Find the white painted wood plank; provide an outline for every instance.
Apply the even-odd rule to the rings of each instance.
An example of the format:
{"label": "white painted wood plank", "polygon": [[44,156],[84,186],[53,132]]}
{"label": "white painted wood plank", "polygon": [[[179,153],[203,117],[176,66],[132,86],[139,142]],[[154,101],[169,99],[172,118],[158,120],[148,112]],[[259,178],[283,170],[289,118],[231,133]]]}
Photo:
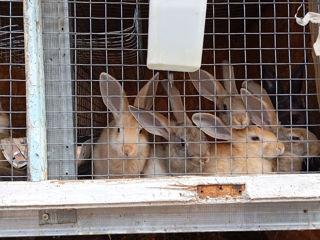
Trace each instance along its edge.
{"label": "white painted wood plank", "polygon": [[24,23],[25,57],[26,87],[26,117],[27,131],[28,153],[29,167],[28,165],[29,180],[34,181],[40,181],[47,180],[47,145],[46,122],[45,87],[43,49],[43,40],[41,34],[42,30],[41,17],[41,0],[23,0]]}
{"label": "white painted wood plank", "polygon": [[[31,208],[35,209],[56,208],[83,208],[104,206],[105,207],[126,207],[160,205],[182,205],[208,203],[218,204],[229,203],[264,202],[305,201],[319,201],[320,197],[320,174],[307,174],[305,175],[282,175],[250,176],[228,177],[188,177],[141,179],[105,180],[65,181],[25,182],[0,182],[0,209],[20,209]],[[212,185],[215,184],[245,184],[245,189],[242,196],[236,198],[228,197],[201,199],[198,195],[196,186],[201,185]]]}
{"label": "white painted wood plank", "polygon": [[320,229],[320,210],[318,202],[285,202],[283,203],[259,203],[227,204],[212,204],[176,206],[156,206],[142,207],[78,209],[77,212],[77,223],[67,224],[57,224],[39,225],[39,214],[37,210],[12,211],[5,210],[0,211],[0,237],[39,236],[72,235],[97,234],[118,234],[147,233],[190,232],[231,231],[277,230]]}

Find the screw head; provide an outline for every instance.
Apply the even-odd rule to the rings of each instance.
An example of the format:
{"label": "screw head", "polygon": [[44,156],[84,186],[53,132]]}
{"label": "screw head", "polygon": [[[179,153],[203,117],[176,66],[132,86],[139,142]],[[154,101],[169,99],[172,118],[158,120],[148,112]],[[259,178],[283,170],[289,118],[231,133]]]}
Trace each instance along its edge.
{"label": "screw head", "polygon": [[48,221],[49,219],[49,214],[48,213],[44,213],[42,216],[42,220],[44,221]]}

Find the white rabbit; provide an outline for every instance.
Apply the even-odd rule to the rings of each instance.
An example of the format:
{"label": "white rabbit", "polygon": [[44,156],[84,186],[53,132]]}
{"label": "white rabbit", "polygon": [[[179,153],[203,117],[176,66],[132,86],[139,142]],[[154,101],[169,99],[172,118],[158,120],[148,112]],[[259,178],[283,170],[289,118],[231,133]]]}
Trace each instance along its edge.
{"label": "white rabbit", "polygon": [[201,132],[199,128],[195,127],[185,112],[178,89],[173,84],[170,88],[168,85],[168,81],[162,81],[163,86],[169,95],[170,102],[176,121],[171,121],[160,113],[154,113],[150,111],[146,111],[130,106],[130,111],[143,128],[147,130],[150,134],[161,136],[169,142],[163,143],[155,143],[150,154],[150,160],[148,160],[142,173],[149,177],[153,177],[167,175],[177,175],[201,173],[203,167],[208,162],[210,154],[210,147],[206,139],[205,135]]}
{"label": "white rabbit", "polygon": [[223,63],[223,79],[224,87],[220,82],[215,79],[213,75],[204,70],[199,70],[195,72],[189,74],[190,79],[191,79],[194,86],[196,88],[200,95],[216,103],[217,114],[223,121],[227,126],[231,126],[233,128],[240,129],[244,128],[249,125],[250,120],[247,114],[246,110],[236,86],[233,66],[229,65],[225,60]]}
{"label": "white rabbit", "polygon": [[320,144],[316,136],[306,128],[287,128],[281,125],[281,123],[278,119],[277,114],[265,89],[258,84],[252,81],[243,82],[241,93],[245,105],[247,105],[248,111],[252,122],[273,132],[284,145],[285,147],[285,151],[283,155],[278,157],[273,168],[274,171],[287,172],[296,172],[301,171],[304,158],[308,156],[317,156],[320,152]]}
{"label": "white rabbit", "polygon": [[271,132],[255,126],[250,126],[244,129],[234,129],[226,126],[220,118],[208,113],[195,113],[192,117],[193,122],[204,132],[210,136],[219,139],[227,140],[229,142],[222,142],[211,144],[211,158],[208,164],[204,168],[204,172],[207,173],[222,175],[239,174],[248,174],[268,173],[272,172],[273,161],[274,157],[281,155],[284,151],[284,145],[280,142],[278,142],[277,137]]}
{"label": "white rabbit", "polygon": [[[129,111],[128,107],[129,105],[126,95],[119,82],[109,74],[105,73],[101,73],[100,78],[100,90],[104,103],[112,113],[114,117],[113,121],[109,125],[109,127],[103,130],[95,146],[93,156],[93,170],[94,178],[99,179],[97,178],[133,177],[137,177],[144,167],[146,160],[149,155],[150,148],[148,142],[148,136],[147,132],[140,128],[138,123]],[[153,104],[153,97],[158,85],[159,74],[157,73],[140,91],[133,104],[144,109],[150,109]]]}

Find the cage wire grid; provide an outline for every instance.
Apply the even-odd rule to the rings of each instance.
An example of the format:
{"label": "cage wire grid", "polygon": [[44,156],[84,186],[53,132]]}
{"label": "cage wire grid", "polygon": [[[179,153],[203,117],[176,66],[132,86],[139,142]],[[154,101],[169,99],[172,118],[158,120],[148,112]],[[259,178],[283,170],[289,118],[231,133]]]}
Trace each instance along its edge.
{"label": "cage wire grid", "polygon": [[[145,98],[151,100],[152,106],[148,114],[161,115],[162,127],[156,128],[157,119],[153,115],[149,131],[168,131],[167,139],[150,133],[135,120],[129,109],[111,109],[105,105],[111,98],[115,101],[126,101],[133,106],[135,99],[143,98],[137,94],[158,72],[147,69],[146,64],[148,33],[148,1],[135,0],[117,1],[80,1],[58,1],[65,4],[63,8],[57,8],[58,16],[43,13],[44,21],[56,20],[69,28],[67,33],[65,28],[43,29],[51,43],[45,47],[57,54],[56,60],[46,62],[47,66],[63,66],[59,71],[70,70],[70,80],[51,77],[49,83],[58,88],[71,90],[62,95],[58,92],[47,92],[47,97],[59,106],[51,106],[47,116],[49,121],[48,130],[53,137],[48,141],[48,146],[76,153],[60,155],[48,151],[49,161],[57,170],[48,173],[50,179],[61,179],[65,177],[64,163],[77,160],[75,174],[69,172],[69,177],[85,179],[194,175],[223,175],[314,172],[319,170],[318,156],[319,118],[316,83],[319,79],[314,70],[314,64],[318,64],[312,56],[311,32],[309,26],[301,27],[295,23],[294,14],[302,3],[301,16],[305,15],[316,1],[208,1],[205,30],[202,69],[210,74],[203,80],[198,72],[192,82],[188,73],[173,73],[174,85],[167,84],[168,72],[159,72],[159,79],[152,82],[152,95]],[[10,12],[0,16],[2,21],[9,20],[8,27],[0,27],[0,37],[4,36],[0,46],[8,51],[7,57],[2,57],[1,65],[9,65],[11,75],[5,80],[10,80],[10,90],[14,81],[13,70],[24,68],[22,25],[14,22],[16,17],[22,21],[22,4],[9,2]],[[237,129],[233,119],[243,112],[235,103],[236,99],[242,103],[246,113],[264,119],[277,112],[280,121],[264,121],[259,128],[252,122],[241,130]],[[14,117],[13,98],[17,96],[11,90],[2,96],[12,99],[5,113],[10,114],[10,138],[23,137],[25,128],[14,128]],[[227,88],[222,92],[217,89],[212,93],[196,91],[204,80]],[[192,121],[197,112],[205,115],[199,115],[199,125],[206,124],[205,119],[210,117],[210,136],[201,131]],[[101,82],[107,82],[106,86],[119,87],[118,92],[109,92],[113,97],[106,96],[104,101],[99,87]],[[232,85],[224,82],[225,75],[232,76],[233,70],[237,92],[232,92]],[[58,135],[67,130],[72,142],[64,143]],[[68,117],[68,125],[54,125],[55,119]],[[251,82],[257,84],[259,91],[249,95]],[[283,144],[286,150],[282,155],[270,157],[270,152],[281,151]],[[69,105],[73,108],[60,108],[58,98],[66,98],[64,105]],[[98,78],[103,71],[110,75],[108,82]],[[143,103],[141,99],[137,107],[141,108],[137,117],[141,122]],[[14,167],[10,167],[10,180],[16,180]],[[13,12],[12,5],[20,5],[20,15]],[[126,153],[130,146],[141,154]],[[293,92],[295,83],[302,85],[300,91]],[[240,89],[243,85],[247,91],[241,99]],[[58,3],[55,1],[44,1],[43,6]],[[182,102],[182,108],[177,107],[177,98]],[[268,110],[262,111],[265,103],[269,103]],[[71,60],[65,60],[64,54],[69,54]],[[271,87],[267,84],[275,84],[275,93]],[[115,119],[119,115],[128,117]],[[97,154],[99,148],[104,154]],[[149,154],[142,153],[148,148]],[[302,115],[302,120],[295,117]],[[115,150],[121,153],[114,155]],[[112,139],[107,140],[110,133]],[[256,169],[252,169],[252,161]],[[20,80],[24,82],[24,75]]]}
{"label": "cage wire grid", "polygon": [[0,102],[0,137],[1,141],[0,160],[0,180],[5,181],[22,180],[26,180],[27,175],[26,168],[26,157],[27,151],[26,138],[26,108],[25,95],[24,52],[23,18],[22,3],[6,1],[1,3],[0,14]]}
{"label": "cage wire grid", "polygon": [[[236,83],[239,91],[242,81],[254,81],[264,87],[264,82],[274,79],[276,84],[288,89],[289,92],[276,92],[268,94],[271,98],[275,97],[275,111],[279,113],[289,113],[289,120],[282,126],[287,127],[285,138],[278,122],[271,124],[273,126],[263,126],[261,151],[264,155],[264,144],[269,142],[263,136],[265,130],[271,129],[278,139],[275,141],[284,143],[287,148],[286,155],[277,157],[276,163],[271,172],[300,172],[302,167],[298,170],[295,162],[315,157],[311,160],[316,162],[318,153],[314,152],[310,154],[310,144],[317,143],[317,139],[309,139],[309,129],[317,134],[318,122],[309,120],[309,114],[316,116],[318,111],[317,104],[310,106],[310,98],[315,99],[317,93],[309,90],[316,79],[313,75],[311,54],[312,50],[310,43],[310,30],[296,25],[293,16],[298,6],[302,3],[304,15],[308,10],[306,6],[309,2],[282,2],[268,1],[262,2],[248,1],[244,2],[230,1],[208,1],[202,68],[205,69],[217,79],[222,80],[222,61],[226,60],[234,67]],[[96,103],[101,95],[98,84],[99,75],[103,70],[118,80],[131,99],[131,103],[137,95],[138,91],[150,77],[158,71],[152,72],[146,68],[148,3],[141,1],[106,2],[108,3],[74,1],[74,29],[79,29],[77,22],[83,22],[82,27],[86,27],[90,31],[80,33],[75,31],[75,38],[79,39],[85,36],[90,38],[80,43],[88,46],[91,50],[86,61],[91,66],[86,66],[94,80],[90,84],[90,96],[78,96],[77,104],[80,107],[80,98],[90,97],[90,102],[82,102],[89,110],[86,118],[88,128],[79,127],[82,117],[78,116],[78,140],[83,130],[90,139],[89,143],[92,154],[96,146],[102,145],[106,142],[95,142],[99,137],[99,131],[105,129],[106,122],[110,132],[118,126],[109,125],[113,118],[112,110],[106,117],[105,107],[100,98],[100,106],[104,110],[94,111]],[[190,165],[198,156],[190,156],[190,144],[196,144],[201,153],[201,142],[220,143],[220,139],[215,139],[205,136],[200,141],[187,139],[187,131],[195,128],[187,125],[178,126],[174,125],[177,110],[172,107],[167,93],[159,83],[152,111],[165,115],[168,119],[170,139],[166,140],[152,135],[148,141],[152,148],[152,154],[145,159],[154,162],[156,158],[164,161],[167,169],[159,175],[171,175],[218,174],[218,161],[215,165],[215,171],[204,173],[202,162],[198,163],[198,170],[192,171]],[[178,90],[183,103],[183,109],[190,118],[194,113],[201,112],[213,113],[220,117],[225,111],[229,111],[231,119],[238,109],[224,109],[215,102],[207,101],[204,94],[200,95],[190,83],[188,73],[174,73],[174,83]],[[233,138],[230,145],[229,167],[221,174],[246,174],[263,173],[264,163],[270,161],[266,158],[261,160],[262,170],[257,172],[250,172],[248,166],[250,159],[250,152],[248,145],[244,146],[246,150],[243,156],[233,156],[232,152],[239,140]],[[89,175],[95,178],[93,168],[95,161],[104,159],[108,161],[107,169],[103,175],[95,177],[110,178],[117,177],[144,176],[149,174],[141,173],[141,166],[138,167],[140,174],[129,174],[125,172],[127,160],[144,160],[141,156],[125,157],[126,161],[122,162],[121,172],[115,173],[110,172],[110,162],[114,158],[110,155],[110,147],[113,143],[110,139],[105,147],[107,156],[97,159],[91,156],[91,171]],[[231,170],[234,159],[246,157],[246,164],[241,172]],[[290,91],[294,77],[300,79],[303,85],[301,92],[295,93]],[[294,111],[293,97],[301,98],[306,107]],[[239,93],[223,94],[216,92],[216,97],[227,97],[231,106],[233,98],[240,97]],[[302,123],[295,123],[294,115],[305,111],[309,112]],[[159,143],[168,144],[168,152],[161,156],[157,155]],[[279,102],[289,93],[289,104],[287,109],[279,109]],[[293,75],[296,69],[300,64],[304,64],[305,75],[298,77]],[[87,48],[77,42],[76,53],[79,59],[82,51]],[[176,148],[178,143],[185,144],[185,149],[177,157]],[[289,163],[286,170],[281,169],[281,160],[290,157]],[[177,139],[170,132],[180,128],[183,133]],[[303,127],[306,136],[294,136],[302,133],[291,128]],[[180,171],[174,170],[174,160],[181,161]],[[168,73],[160,72],[160,81],[169,77]],[[300,154],[296,154],[295,148],[302,143],[303,147]],[[101,39],[97,32],[100,25],[104,26]],[[263,76],[265,70],[273,73],[273,77]],[[99,53],[103,55],[96,65],[94,62]],[[82,64],[75,57],[77,69]],[[215,152],[219,151],[219,144],[215,144]],[[309,161],[304,165],[309,172]],[[82,15],[81,9],[86,9],[86,15]],[[141,144],[139,140],[127,143]],[[130,127],[122,126],[124,131]],[[205,154],[197,158],[206,158]],[[220,158],[215,156],[213,162]],[[301,39],[302,44],[296,44]],[[262,101],[263,94],[259,95]],[[101,63],[103,57],[106,61]],[[228,127],[233,127],[231,122]],[[105,23],[96,24],[100,21]]]}

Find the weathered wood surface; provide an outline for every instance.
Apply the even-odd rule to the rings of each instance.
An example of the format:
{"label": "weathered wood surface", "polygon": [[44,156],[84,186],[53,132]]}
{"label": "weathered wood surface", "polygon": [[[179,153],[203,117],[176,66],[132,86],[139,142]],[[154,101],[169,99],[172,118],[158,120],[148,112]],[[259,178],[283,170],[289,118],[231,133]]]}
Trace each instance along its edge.
{"label": "weathered wood surface", "polygon": [[[197,176],[189,177],[142,179],[100,180],[68,181],[49,181],[30,183],[32,182],[0,182],[0,209],[47,208],[60,208],[107,207],[127,207],[159,205],[203,204],[212,203],[216,204],[237,203],[299,201],[319,201],[320,197],[320,174],[298,175],[278,175],[276,178],[274,175],[256,176],[220,177],[201,177]],[[240,189],[244,189],[240,194],[234,195],[227,191],[217,194],[211,192],[210,187],[206,197],[198,191],[198,185],[206,186],[245,185]]]}

